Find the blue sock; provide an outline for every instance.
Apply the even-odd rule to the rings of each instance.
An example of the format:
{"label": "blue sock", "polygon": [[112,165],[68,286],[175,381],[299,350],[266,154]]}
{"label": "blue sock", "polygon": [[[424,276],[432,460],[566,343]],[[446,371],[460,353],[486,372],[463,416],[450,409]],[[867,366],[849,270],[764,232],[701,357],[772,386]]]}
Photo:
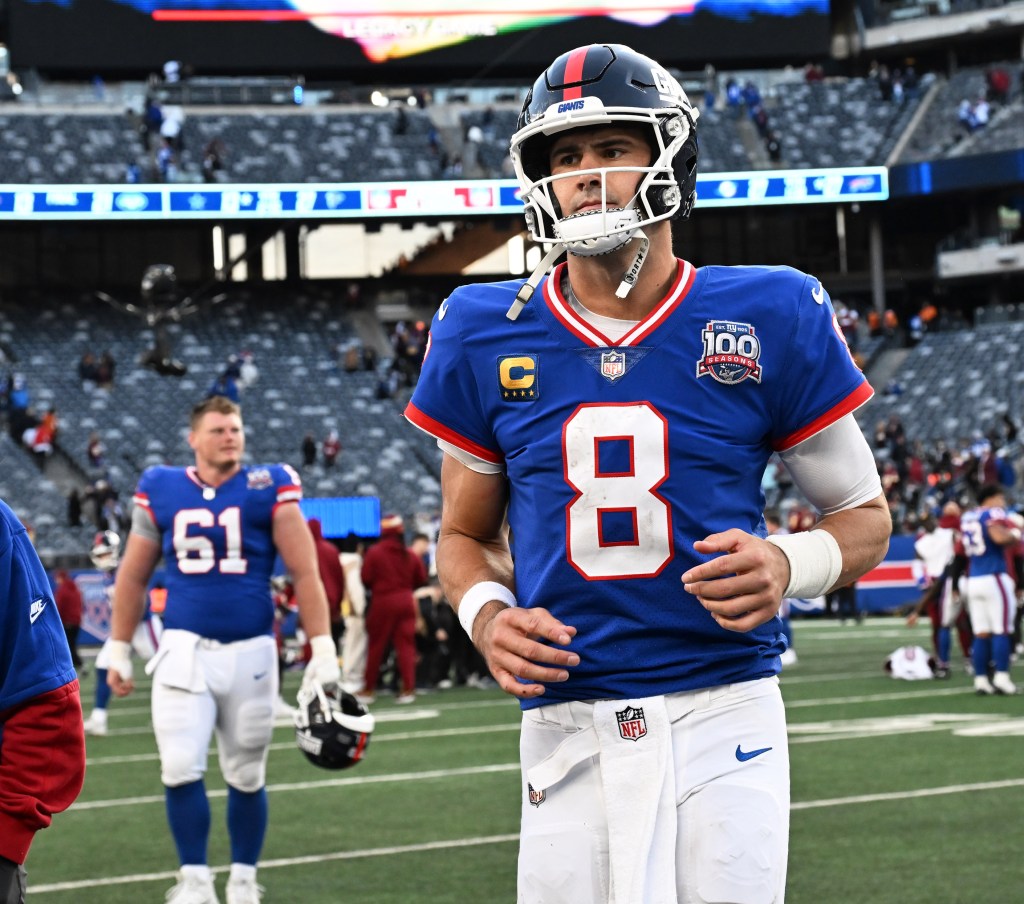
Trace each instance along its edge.
{"label": "blue sock", "polygon": [[167,818],[178,852],[181,865],[199,865],[207,863],[207,845],[211,820],[210,810],[203,779],[175,787],[165,787],[165,795]]}
{"label": "blue sock", "polygon": [[1008,672],[1010,663],[1010,649],[1011,647],[1010,636],[1006,634],[1001,634],[992,636],[992,656],[996,671]]}
{"label": "blue sock", "polygon": [[946,665],[949,663],[951,647],[951,629],[948,627],[941,627],[938,631],[938,657],[941,664]]}
{"label": "blue sock", "polygon": [[95,708],[100,709],[106,709],[112,694],[112,691],[107,682],[108,669],[96,669],[96,675]]}
{"label": "blue sock", "polygon": [[982,638],[976,636],[973,641],[972,648],[972,661],[975,671],[975,676],[987,676],[992,647],[992,640],[990,637]]}
{"label": "blue sock", "polygon": [[261,851],[268,822],[268,800],[265,787],[249,794],[228,785],[227,823],[230,840],[232,863],[256,865]]}

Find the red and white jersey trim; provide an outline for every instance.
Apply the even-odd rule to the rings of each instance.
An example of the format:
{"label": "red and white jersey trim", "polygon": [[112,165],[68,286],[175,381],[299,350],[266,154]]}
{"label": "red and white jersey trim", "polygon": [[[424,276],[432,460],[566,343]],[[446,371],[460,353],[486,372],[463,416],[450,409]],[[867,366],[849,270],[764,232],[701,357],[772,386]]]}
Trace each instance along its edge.
{"label": "red and white jersey trim", "polygon": [[404,412],[404,416],[414,425],[430,435],[447,442],[482,460],[496,464],[504,464],[504,456],[475,442],[451,429],[423,412],[410,401]]}
{"label": "red and white jersey trim", "polygon": [[645,339],[667,319],[687,295],[696,275],[696,269],[687,261],[679,261],[676,280],[663,300],[643,319],[639,321],[618,341],[613,341],[585,320],[573,308],[562,294],[560,286],[566,264],[560,264],[547,279],[544,288],[545,301],[556,318],[571,332],[586,344],[597,347],[622,347],[635,346]]}
{"label": "red and white jersey trim", "polygon": [[874,392],[871,386],[866,381],[836,405],[803,427],[780,439],[774,441],[773,448],[777,451],[784,451],[815,435],[848,414],[856,410],[873,396]]}

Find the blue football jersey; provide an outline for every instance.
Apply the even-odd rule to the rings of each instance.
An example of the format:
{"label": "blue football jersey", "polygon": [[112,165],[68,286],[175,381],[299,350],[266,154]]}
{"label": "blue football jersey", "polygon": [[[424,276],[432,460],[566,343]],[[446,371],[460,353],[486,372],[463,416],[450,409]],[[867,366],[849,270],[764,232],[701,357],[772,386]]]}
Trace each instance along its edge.
{"label": "blue football jersey", "polygon": [[569,699],[624,698],[696,689],[776,674],[784,644],[777,618],[746,634],[723,630],[679,581],[685,570],[709,558],[695,553],[693,542],[733,526],[763,536],[761,477],[772,452],[792,447],[867,401],[872,392],[847,350],[826,292],[817,280],[790,268],[694,267],[680,260],[676,281],[660,305],[614,344],[572,310],[559,286],[564,264],[545,280],[516,322],[505,315],[522,281],[463,286],[450,296],[435,315],[423,371],[405,414],[413,424],[483,459],[504,464],[511,486],[509,513],[519,604],[544,607],[579,631],[571,646],[582,658],[566,683],[550,685],[543,699],[523,702],[526,707]]}
{"label": "blue football jersey", "polygon": [[143,473],[133,500],[150,515],[160,534],[166,570],[167,600],[163,618],[165,628],[188,630],[223,643],[272,633],[274,610],[269,583],[276,557],[271,521],[278,505],[301,500],[301,481],[295,470],[285,465],[248,466],[215,490],[204,485],[193,468],[152,467]]}
{"label": "blue football jersey", "polygon": [[30,699],[61,687],[75,680],[76,675],[49,579],[23,525],[6,503],[0,501],[0,712],[16,706]]}
{"label": "blue football jersey", "polygon": [[972,577],[977,577],[1008,572],[1005,550],[993,541],[987,526],[994,521],[1004,523],[1006,519],[1006,511],[1000,507],[989,507],[964,513],[961,519],[961,534],[964,550],[970,560],[968,573]]}

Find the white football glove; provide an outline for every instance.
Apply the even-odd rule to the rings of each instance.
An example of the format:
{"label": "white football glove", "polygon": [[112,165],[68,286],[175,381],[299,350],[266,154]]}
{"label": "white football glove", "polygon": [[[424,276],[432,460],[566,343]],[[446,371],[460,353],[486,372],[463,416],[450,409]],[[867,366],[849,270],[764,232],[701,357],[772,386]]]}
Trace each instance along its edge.
{"label": "white football glove", "polygon": [[341,675],[335,643],[330,635],[319,635],[310,638],[311,656],[303,675],[303,686],[315,681],[322,685],[328,685],[340,682]]}
{"label": "white football glove", "polygon": [[131,682],[133,675],[133,667],[131,659],[132,645],[128,642],[113,640],[109,640],[108,650],[109,654],[109,660],[108,669],[117,672],[123,682]]}

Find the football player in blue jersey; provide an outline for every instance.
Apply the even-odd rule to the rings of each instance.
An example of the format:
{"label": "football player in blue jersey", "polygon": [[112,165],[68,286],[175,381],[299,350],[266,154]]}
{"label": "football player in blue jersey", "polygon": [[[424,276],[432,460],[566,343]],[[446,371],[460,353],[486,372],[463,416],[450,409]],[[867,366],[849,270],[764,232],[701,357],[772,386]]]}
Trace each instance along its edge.
{"label": "football player in blue jersey", "polygon": [[[969,612],[974,634],[972,653],[975,692],[980,695],[1015,694],[1019,691],[1009,676],[1012,632],[1016,607],[1015,582],[1009,571],[1006,548],[1021,542],[1021,530],[1006,511],[1006,501],[1002,488],[996,484],[985,484],[977,492],[978,507],[964,513],[961,519],[961,541],[969,562],[968,576],[965,581]],[[994,665],[994,674],[989,678],[989,661]]]}
{"label": "football player in blue jersey", "polygon": [[[621,45],[590,45],[564,53],[537,79],[523,108],[510,148],[532,238],[552,246],[529,279],[461,287],[443,302],[433,320],[429,350],[406,416],[441,444],[443,509],[436,561],[444,589],[500,686],[521,701],[522,822],[518,881],[520,902],[782,902],[788,850],[789,773],[785,718],[777,677],[785,644],[777,615],[782,597],[814,597],[857,578],[882,559],[892,527],[871,452],[851,413],[873,394],[846,347],[827,292],[817,279],[787,267],[696,267],[674,254],[671,220],[688,216],[695,200],[698,116],[676,79],[657,63]],[[821,516],[813,530],[765,540],[761,477],[774,449]]]}
{"label": "football player in blue jersey", "polygon": [[207,859],[210,811],[203,780],[211,736],[216,731],[220,768],[228,787],[227,819],[232,861],[227,888],[227,904],[254,904],[261,899],[255,872],[268,821],[265,772],[278,690],[277,652],[272,632],[274,611],[269,582],[277,553],[294,581],[299,613],[313,649],[303,682],[336,683],[340,672],[312,537],[300,510],[301,484],[298,475],[287,465],[243,466],[244,430],[239,406],[224,397],[212,397],[192,409],[189,438],[196,464],[186,468],[154,467],[142,474],[134,499],[132,524],[116,580],[108,678],[114,693],[122,697],[133,690],[130,640],[143,611],[146,588],[161,555],[165,561],[167,597],[160,648],[145,670],[153,676],[152,706],[168,819],[181,864],[178,883],[167,895],[172,904],[210,904],[218,901]]}

